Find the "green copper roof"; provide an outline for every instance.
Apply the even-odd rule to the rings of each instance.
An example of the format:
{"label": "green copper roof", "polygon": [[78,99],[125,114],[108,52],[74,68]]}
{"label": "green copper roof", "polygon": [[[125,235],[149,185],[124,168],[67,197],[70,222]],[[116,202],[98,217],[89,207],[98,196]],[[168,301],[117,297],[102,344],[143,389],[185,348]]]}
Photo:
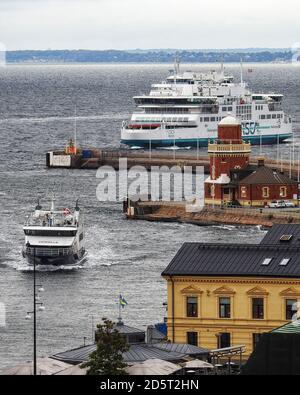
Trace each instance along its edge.
{"label": "green copper roof", "polygon": [[298,333],[300,334],[300,319],[296,320],[298,321],[294,321],[276,329],[271,332],[275,333],[289,333],[293,334]]}

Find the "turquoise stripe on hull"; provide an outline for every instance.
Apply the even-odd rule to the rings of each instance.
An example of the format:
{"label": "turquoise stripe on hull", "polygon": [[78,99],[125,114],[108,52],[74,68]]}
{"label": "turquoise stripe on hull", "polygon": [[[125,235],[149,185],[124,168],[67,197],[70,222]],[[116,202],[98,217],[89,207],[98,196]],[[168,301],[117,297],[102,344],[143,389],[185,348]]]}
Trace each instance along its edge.
{"label": "turquoise stripe on hull", "polygon": [[[186,147],[191,146],[196,147],[198,143],[200,147],[207,147],[209,141],[214,139],[201,139],[186,139],[172,140],[152,140],[151,143],[152,147],[169,147],[175,145],[179,147]],[[262,136],[260,139],[260,136],[243,136],[244,141],[250,142],[253,145],[259,145],[261,140],[263,145],[270,145],[277,144],[278,140],[278,135],[269,135],[267,136]],[[131,146],[144,147],[149,147],[150,143],[149,140],[121,140],[121,143],[127,145]],[[279,142],[282,143],[287,139],[292,138],[292,134],[283,134],[279,136]]]}

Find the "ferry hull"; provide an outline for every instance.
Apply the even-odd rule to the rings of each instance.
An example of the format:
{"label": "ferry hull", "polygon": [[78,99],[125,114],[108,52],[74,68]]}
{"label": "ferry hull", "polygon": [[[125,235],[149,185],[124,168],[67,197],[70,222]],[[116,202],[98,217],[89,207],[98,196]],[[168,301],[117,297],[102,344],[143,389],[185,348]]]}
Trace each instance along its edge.
{"label": "ferry hull", "polygon": [[[211,128],[204,129],[198,128],[193,130],[181,129],[170,130],[158,128],[153,130],[134,130],[123,127],[121,130],[121,143],[129,146],[146,147],[170,147],[174,146],[183,147],[207,147],[210,142],[217,138],[217,133],[218,125],[216,124]],[[292,123],[285,122],[280,125],[260,124],[251,121],[242,125],[243,135],[243,139],[245,142],[249,142],[253,145],[270,145],[284,142],[284,141],[293,137]]]}
{"label": "ferry hull", "polygon": [[[151,145],[153,148],[158,147],[170,147],[174,146],[181,147],[207,147],[209,142],[213,139],[205,138],[201,138],[197,139],[193,138],[189,139],[178,139],[176,138],[174,139],[151,140]],[[264,145],[272,145],[285,142],[288,139],[292,138],[292,132],[287,134],[276,135],[254,136],[244,136],[243,139],[247,142],[249,142],[253,145],[260,145],[261,143]],[[150,146],[150,140],[140,139],[122,139],[121,143],[129,146],[144,147],[146,148]]]}
{"label": "ferry hull", "polygon": [[83,251],[79,254],[72,254],[65,256],[59,256],[55,257],[51,256],[35,256],[27,254],[23,252],[23,257],[28,261],[29,265],[33,265],[35,260],[35,262],[36,266],[40,265],[49,266],[68,266],[68,265],[72,266],[78,264],[84,259],[85,255],[85,251]]}

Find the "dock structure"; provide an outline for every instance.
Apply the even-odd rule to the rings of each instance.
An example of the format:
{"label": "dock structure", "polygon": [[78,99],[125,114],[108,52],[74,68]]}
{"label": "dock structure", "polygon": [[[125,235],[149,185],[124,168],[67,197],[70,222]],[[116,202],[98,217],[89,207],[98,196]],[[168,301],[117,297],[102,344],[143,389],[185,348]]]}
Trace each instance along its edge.
{"label": "dock structure", "polygon": [[[174,166],[178,166],[183,169],[186,166],[191,166],[194,170],[198,166],[202,166],[207,175],[209,172],[210,161],[208,155],[199,155],[195,152],[173,152],[169,151],[163,152],[154,152],[129,150],[121,149],[78,149],[76,154],[68,154],[64,151],[51,151],[46,153],[46,167],[51,168],[84,169],[97,169],[101,166],[107,165],[112,167],[117,170],[119,169],[119,159],[126,158],[128,168],[139,165],[145,167],[148,171],[153,166],[166,166],[170,167]],[[265,158],[265,165],[271,168],[287,175],[296,181],[300,181],[300,167],[298,161],[285,160],[277,161],[273,159]],[[252,156],[250,159],[250,164],[255,165],[258,161],[258,157]]]}
{"label": "dock structure", "polygon": [[152,222],[171,222],[184,223],[202,226],[218,225],[222,224],[233,225],[256,226],[262,226],[267,228],[271,227],[275,224],[283,224],[287,223],[300,224],[300,211],[298,208],[281,210],[277,209],[261,208],[225,207],[206,205],[198,211],[190,211],[186,202],[159,202],[132,201],[129,198],[124,204],[123,211],[127,219],[132,220],[144,220]]}

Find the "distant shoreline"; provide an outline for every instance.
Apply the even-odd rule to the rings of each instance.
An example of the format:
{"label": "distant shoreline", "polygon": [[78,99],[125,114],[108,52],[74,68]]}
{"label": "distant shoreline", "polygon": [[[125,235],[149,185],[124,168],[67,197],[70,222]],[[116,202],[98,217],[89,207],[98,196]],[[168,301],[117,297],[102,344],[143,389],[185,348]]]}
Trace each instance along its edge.
{"label": "distant shoreline", "polygon": [[175,56],[179,58],[181,63],[194,64],[207,64],[224,62],[225,63],[239,63],[242,59],[244,63],[258,63],[287,64],[291,63],[293,56],[293,51],[286,49],[277,50],[271,49],[262,50],[254,49],[252,50],[230,50],[224,51],[216,50],[212,51],[206,50],[161,50],[139,51],[107,50],[103,51],[81,50],[32,50],[10,51],[6,51],[6,59],[8,64],[101,64],[105,63],[114,64],[137,64],[141,63],[148,64],[168,64],[173,63]]}
{"label": "distant shoreline", "polygon": [[[169,62],[29,62],[7,62],[6,65],[7,67],[12,66],[115,66],[135,66],[139,65],[143,66],[165,66],[171,68],[172,66],[172,62],[168,63]],[[293,66],[292,62],[265,62],[243,62],[244,66]],[[201,66],[214,67],[214,66],[218,67],[220,64],[220,62],[208,62],[206,63],[202,62],[198,62],[192,63],[184,62],[180,65],[191,67]],[[236,66],[240,67],[240,62],[230,62],[228,63],[223,63],[228,67],[232,67]]]}

